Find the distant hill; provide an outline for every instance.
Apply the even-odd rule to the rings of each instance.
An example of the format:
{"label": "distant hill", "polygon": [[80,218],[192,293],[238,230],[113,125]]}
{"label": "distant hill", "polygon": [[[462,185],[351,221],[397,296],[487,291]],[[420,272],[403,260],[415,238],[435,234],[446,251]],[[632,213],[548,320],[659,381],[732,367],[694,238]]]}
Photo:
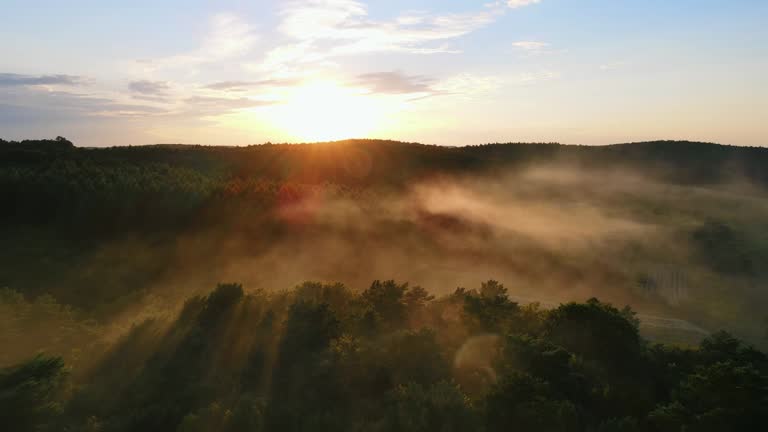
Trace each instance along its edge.
{"label": "distant hill", "polygon": [[575,164],[586,168],[610,166],[619,169],[632,169],[668,181],[692,184],[699,183],[706,184],[738,179],[768,186],[768,149],[759,147],[743,147],[684,141],[658,141],[597,146],[565,145],[554,143],[502,143],[457,147],[449,147],[381,140],[349,140],[311,144],[267,144],[242,147],[169,144],[99,148],[79,148],[60,136],[57,140],[0,141],[0,166],[35,165],[43,166],[54,161],[84,162],[101,166],[157,164],[192,170],[206,175],[251,176],[281,180],[287,179],[304,182],[330,182],[348,184],[405,183],[418,176],[517,167],[534,162],[553,162]]}
{"label": "distant hill", "polygon": [[597,146],[581,146],[552,143],[515,143],[452,147],[380,140],[350,140],[312,144],[267,144],[242,147],[169,144],[102,148],[82,148],[61,137],[52,140],[0,141],[0,199],[13,211],[0,214],[0,220],[28,223],[66,221],[92,226],[87,222],[151,225],[177,222],[201,207],[217,207],[227,196],[257,193],[259,201],[270,202],[284,185],[291,184],[293,188],[331,184],[353,190],[406,187],[422,179],[443,176],[514,173],[533,165],[554,164],[570,166],[587,173],[597,170],[627,171],[666,183],[692,185],[708,185],[731,181],[745,181],[761,187],[768,187],[768,149],[727,146],[708,143],[665,141]]}

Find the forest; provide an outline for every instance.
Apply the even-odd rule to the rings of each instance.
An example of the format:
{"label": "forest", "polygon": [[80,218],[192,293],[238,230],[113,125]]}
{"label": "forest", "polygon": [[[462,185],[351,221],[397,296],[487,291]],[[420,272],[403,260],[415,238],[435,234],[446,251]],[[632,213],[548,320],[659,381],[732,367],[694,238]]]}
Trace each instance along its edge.
{"label": "forest", "polygon": [[374,140],[225,147],[182,145],[82,148],[60,136],[52,140],[0,141],[0,239],[0,426],[8,431],[753,431],[768,423],[768,167],[768,150],[690,142],[652,142],[580,147],[553,143],[512,143],[457,147]]}

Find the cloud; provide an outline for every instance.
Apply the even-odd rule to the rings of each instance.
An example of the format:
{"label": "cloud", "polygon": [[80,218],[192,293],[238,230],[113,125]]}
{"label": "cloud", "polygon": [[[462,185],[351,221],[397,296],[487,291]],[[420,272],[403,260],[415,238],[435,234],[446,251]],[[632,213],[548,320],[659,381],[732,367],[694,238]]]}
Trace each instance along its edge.
{"label": "cloud", "polygon": [[305,0],[289,2],[280,13],[281,21],[277,29],[292,42],[273,48],[261,67],[267,69],[280,69],[290,65],[318,62],[332,57],[383,52],[400,52],[418,54],[451,53],[457,51],[444,44],[449,41],[468,34],[489,24],[502,14],[503,10],[493,5],[477,12],[434,15],[422,13],[410,13],[387,20],[376,20],[371,18],[365,5],[357,0]]}
{"label": "cloud", "polygon": [[[179,100],[171,100],[162,104],[152,103],[133,103],[124,95],[104,95],[86,94],[62,91],[48,91],[35,88],[22,86],[0,90],[0,124],[6,125],[15,123],[36,124],[45,124],[46,121],[70,124],[79,124],[87,120],[112,119],[153,118],[164,122],[193,120],[223,115],[242,109],[271,105],[274,101],[239,98],[212,97],[199,95],[192,96]],[[149,100],[153,101],[156,93],[163,92],[166,87],[153,82],[132,82],[134,91],[147,93]],[[144,93],[137,93],[141,98]]]}
{"label": "cloud", "polygon": [[257,84],[252,81],[220,81],[222,82],[217,82],[206,85],[204,88],[212,90],[229,91],[244,91],[253,86]]}
{"label": "cloud", "polygon": [[211,23],[211,31],[203,43],[198,53],[206,57],[223,58],[233,57],[242,55],[246,53],[254,46],[258,39],[254,32],[252,27],[239,17],[233,14],[227,13],[222,13],[214,16]]}
{"label": "cloud", "polygon": [[17,86],[55,85],[76,86],[85,84],[85,79],[79,76],[56,74],[58,75],[26,75],[10,73],[0,73],[0,86],[6,87]]}
{"label": "cloud", "polygon": [[506,3],[510,8],[518,8],[527,6],[540,3],[542,1],[540,0],[507,0]]}
{"label": "cloud", "polygon": [[437,92],[445,94],[454,95],[458,94],[468,96],[492,91],[500,87],[505,82],[502,78],[494,76],[481,76],[470,74],[462,74],[447,78],[432,86]]}
{"label": "cloud", "polygon": [[209,31],[202,40],[199,48],[191,52],[158,59],[143,59],[135,61],[146,71],[152,71],[157,69],[190,67],[203,64],[217,62],[229,59],[242,57],[250,51],[259,39],[252,26],[235,14],[227,13],[218,13],[211,18]]}
{"label": "cloud", "polygon": [[513,9],[529,6],[541,3],[541,0],[497,0],[486,4],[486,6],[491,8],[506,7]]}
{"label": "cloud", "polygon": [[247,108],[274,104],[276,102],[270,101],[264,101],[245,98],[226,98],[199,96],[193,96],[184,100],[188,104],[209,107],[221,108],[224,110],[228,110],[240,108]]}
{"label": "cloud", "polygon": [[153,96],[165,95],[170,88],[167,82],[159,81],[141,80],[130,82],[128,86],[130,91],[136,93],[147,95],[155,95]]}
{"label": "cloud", "polygon": [[85,117],[135,117],[161,114],[166,112],[164,109],[149,105],[124,103],[116,99],[89,94],[85,94],[62,91],[47,91],[34,88],[17,87],[0,92],[0,103],[3,107],[3,112],[11,118],[25,118],[29,123],[41,122],[47,119],[76,121]]}
{"label": "cloud", "polygon": [[232,98],[201,96],[192,96],[183,101],[185,105],[182,111],[178,113],[178,117],[197,118],[214,117],[231,113],[243,109],[254,108],[272,105],[276,103],[275,101],[263,100],[258,100],[247,98]]}
{"label": "cloud", "polygon": [[409,76],[397,71],[385,72],[370,73],[359,75],[353,84],[364,87],[374,93],[391,94],[432,93],[434,89],[430,88],[434,81],[433,79],[421,76]]}
{"label": "cloud", "polygon": [[371,93],[415,95],[410,101],[419,100],[436,96],[451,96],[472,97],[494,91],[503,86],[510,85],[529,85],[534,83],[556,79],[560,76],[557,72],[547,71],[527,72],[506,76],[480,75],[465,73],[452,76],[440,80],[423,76],[411,76],[398,71],[378,72],[359,75],[350,84],[368,89]]}
{"label": "cloud", "polygon": [[553,80],[560,76],[557,72],[547,71],[541,71],[539,72],[526,72],[508,76],[478,75],[466,73],[453,76],[443,79],[431,86],[433,95],[459,96],[469,98],[486,93],[494,91],[501,87],[509,85],[530,85],[539,82]]}
{"label": "cloud", "polygon": [[91,114],[112,116],[131,117],[141,117],[149,115],[159,115],[169,113],[166,109],[154,106],[134,104],[118,103],[109,100],[104,103],[100,109],[93,112]]}
{"label": "cloud", "polygon": [[257,87],[281,87],[295,85],[301,81],[297,79],[287,79],[270,79],[255,81],[225,81],[215,82],[204,86],[205,89],[229,92],[240,92]]}
{"label": "cloud", "polygon": [[549,47],[550,45],[549,43],[536,41],[518,41],[511,44],[516,48],[528,51],[541,51]]}

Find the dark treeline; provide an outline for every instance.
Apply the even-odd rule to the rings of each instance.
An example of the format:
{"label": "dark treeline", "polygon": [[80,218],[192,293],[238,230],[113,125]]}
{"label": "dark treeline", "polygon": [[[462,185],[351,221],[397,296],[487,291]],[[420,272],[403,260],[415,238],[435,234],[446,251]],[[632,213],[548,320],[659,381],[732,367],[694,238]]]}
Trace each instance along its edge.
{"label": "dark treeline", "polygon": [[78,148],[64,138],[54,140],[0,141],[0,198],[12,211],[0,214],[2,220],[50,222],[57,221],[78,222],[94,230],[93,219],[107,225],[109,220],[124,229],[126,223],[141,227],[175,221],[204,206],[215,207],[232,194],[259,193],[269,200],[286,184],[294,188],[329,184],[354,190],[373,187],[402,187],[420,179],[448,175],[506,172],[545,162],[565,162],[585,170],[609,167],[615,170],[635,170],[662,181],[684,184],[711,184],[738,179],[768,186],[768,150],[690,142],[655,142],[601,146],[576,146],[555,144],[491,144],[478,146],[452,147],[374,140],[352,140],[311,145],[293,144],[272,144],[238,147],[174,145],[98,148]]}
{"label": "dark treeline", "polygon": [[457,289],[453,294],[436,298],[420,287],[379,280],[358,294],[339,284],[306,283],[289,292],[244,292],[240,284],[221,284],[209,295],[190,298],[174,318],[142,321],[87,366],[72,371],[58,358],[42,356],[0,371],[0,425],[11,431],[437,431],[756,431],[768,422],[768,357],[725,333],[713,334],[695,348],[678,348],[648,343],[638,334],[638,322],[630,308],[619,309],[595,299],[544,310],[534,305],[523,307],[509,299],[504,285],[490,280],[477,289]]}

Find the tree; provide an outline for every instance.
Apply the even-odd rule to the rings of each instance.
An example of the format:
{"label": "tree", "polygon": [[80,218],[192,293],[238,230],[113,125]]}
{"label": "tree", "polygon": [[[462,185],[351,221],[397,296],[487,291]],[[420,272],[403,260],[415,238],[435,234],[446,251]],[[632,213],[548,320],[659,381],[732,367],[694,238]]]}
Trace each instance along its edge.
{"label": "tree", "polygon": [[650,414],[651,423],[660,425],[662,430],[691,430],[709,432],[717,432],[753,430],[760,425],[768,425],[768,377],[750,365],[741,365],[733,361],[728,361],[700,367],[681,384],[676,401],[659,407]]}
{"label": "tree", "polygon": [[480,292],[459,290],[456,293],[464,293],[464,309],[465,321],[470,330],[477,333],[505,333],[511,330],[518,322],[520,308],[517,303],[510,301],[507,295],[507,290],[504,285],[494,280],[481,283]]}
{"label": "tree", "polygon": [[61,388],[66,375],[63,359],[56,357],[49,357],[40,355],[22,364],[4,369],[0,373],[0,423],[4,430],[17,432],[36,431],[42,426],[51,422],[60,411],[60,407],[56,400],[57,393]]}
{"label": "tree", "polygon": [[768,372],[768,357],[767,355],[751,346],[746,345],[741,341],[729,333],[724,331],[720,331],[711,335],[703,340],[700,345],[700,355],[705,364],[711,364],[719,362],[735,361],[741,364],[751,364],[764,372]]}
{"label": "tree", "polygon": [[480,420],[478,411],[471,405],[469,400],[456,385],[445,380],[430,386],[425,387],[414,383],[398,386],[392,393],[393,401],[391,411],[387,411],[385,430],[408,432],[453,432],[474,431],[480,429]]}
{"label": "tree", "polygon": [[410,315],[414,310],[417,310],[433,299],[422,287],[410,287],[408,283],[398,284],[394,280],[380,281],[376,280],[362,295],[362,298],[375,315],[379,318],[382,325],[386,328],[395,328],[405,326]]}
{"label": "tree", "polygon": [[570,401],[557,398],[548,383],[524,373],[514,373],[505,377],[492,391],[488,396],[487,403],[486,431],[490,432],[514,430],[524,432],[535,432],[539,431],[558,432],[575,431],[579,430],[579,422],[576,408]]}
{"label": "tree", "polygon": [[628,361],[637,359],[641,352],[641,346],[639,332],[639,321],[634,317],[634,313],[628,308],[621,310],[593,298],[584,304],[570,303],[561,306],[551,312],[545,323],[545,331],[547,338],[556,344],[564,347],[588,360],[599,362],[602,366],[610,369],[625,368]]}

